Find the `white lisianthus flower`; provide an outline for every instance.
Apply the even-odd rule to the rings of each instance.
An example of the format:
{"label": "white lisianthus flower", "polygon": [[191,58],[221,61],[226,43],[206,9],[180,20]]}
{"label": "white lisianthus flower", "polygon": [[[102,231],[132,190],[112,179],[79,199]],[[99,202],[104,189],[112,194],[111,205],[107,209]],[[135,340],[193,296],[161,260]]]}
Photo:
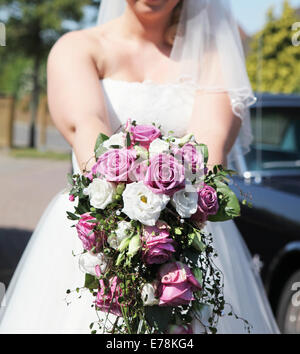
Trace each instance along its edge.
{"label": "white lisianthus flower", "polygon": [[192,189],[185,188],[185,189],[178,191],[174,194],[172,198],[171,203],[176,209],[179,215],[183,218],[189,218],[194,214],[197,212],[198,202],[198,195],[196,191],[192,191]]}
{"label": "white lisianthus flower", "polygon": [[164,153],[169,151],[169,143],[161,139],[157,138],[152,142],[151,143],[149,147],[149,151],[150,157],[152,157],[159,154]]}
{"label": "white lisianthus flower", "polygon": [[154,226],[160,215],[161,211],[165,208],[168,203],[170,199],[167,195],[161,194],[155,194],[145,185],[143,181],[132,183],[127,185],[125,190],[122,195],[124,203],[124,207],[122,211],[127,215],[130,219],[139,221],[143,224],[149,226]]}
{"label": "white lisianthus flower", "polygon": [[131,226],[131,224],[130,222],[122,221],[118,223],[118,226],[114,233],[117,235],[111,235],[108,239],[109,246],[115,249],[119,248],[118,247],[125,238],[128,237],[127,231],[130,230]]}
{"label": "white lisianthus flower", "polygon": [[108,204],[112,203],[114,195],[115,195],[115,186],[111,183],[105,180],[98,178],[94,178],[92,182],[88,187],[83,190],[84,194],[89,196],[91,206],[92,206],[98,209],[105,209]]}
{"label": "white lisianthus flower", "polygon": [[125,147],[125,137],[124,133],[121,132],[113,135],[107,140],[102,143],[102,146],[108,149],[111,147],[109,146],[117,145],[123,147]]}
{"label": "white lisianthus flower", "polygon": [[143,302],[144,305],[147,306],[154,306],[159,304],[159,299],[155,298],[155,291],[153,285],[149,283],[145,283],[142,289],[141,295]]}
{"label": "white lisianthus flower", "polygon": [[79,267],[82,272],[97,276],[95,269],[96,266],[99,265],[101,273],[105,274],[104,273],[106,269],[107,265],[107,257],[102,253],[98,253],[97,255],[90,252],[89,252],[82,254],[79,259]]}

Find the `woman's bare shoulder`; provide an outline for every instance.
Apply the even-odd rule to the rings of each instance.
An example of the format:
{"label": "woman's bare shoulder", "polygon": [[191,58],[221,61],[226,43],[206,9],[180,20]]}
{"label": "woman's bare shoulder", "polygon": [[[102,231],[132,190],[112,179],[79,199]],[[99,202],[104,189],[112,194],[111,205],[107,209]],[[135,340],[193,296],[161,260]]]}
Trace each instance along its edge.
{"label": "woman's bare shoulder", "polygon": [[72,55],[73,57],[77,55],[83,56],[84,55],[91,55],[94,44],[94,40],[93,36],[89,34],[88,30],[75,30],[66,33],[59,38],[53,46],[49,54],[49,59],[53,59],[57,57],[64,56]]}
{"label": "woman's bare shoulder", "polygon": [[100,26],[96,26],[89,28],[80,30],[76,30],[68,32],[59,38],[54,45],[51,50],[48,57],[48,65],[66,62],[69,60],[76,61],[88,61],[97,67],[97,68],[101,73],[107,50],[104,49],[108,46],[106,44],[109,40],[109,35],[111,24]]}
{"label": "woman's bare shoulder", "polygon": [[96,26],[85,29],[71,31],[66,33],[59,38],[54,45],[51,50],[49,56],[58,53],[56,52],[61,52],[64,54],[73,54],[80,53],[91,54],[95,52],[99,53],[99,49],[103,48],[106,41],[109,40],[109,34],[114,23],[110,23],[100,26]]}

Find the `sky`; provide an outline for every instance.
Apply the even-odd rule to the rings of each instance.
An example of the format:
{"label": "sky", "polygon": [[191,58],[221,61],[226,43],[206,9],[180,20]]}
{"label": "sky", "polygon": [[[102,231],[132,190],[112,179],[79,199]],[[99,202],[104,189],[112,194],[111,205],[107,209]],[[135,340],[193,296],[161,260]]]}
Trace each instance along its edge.
{"label": "sky", "polygon": [[[235,17],[247,34],[251,35],[260,30],[265,23],[266,15],[267,10],[273,5],[275,9],[275,14],[280,12],[284,0],[230,0]],[[91,20],[95,12],[89,8],[87,8],[85,19],[85,23],[84,27],[90,27],[96,24]],[[300,0],[289,0],[291,5],[296,8],[300,7]],[[70,24],[70,30],[75,25]]]}
{"label": "sky", "polygon": [[[251,35],[261,29],[265,22],[266,13],[269,8],[274,5],[275,9],[275,13],[280,13],[284,0],[231,0],[232,8],[236,18],[246,32]],[[300,0],[290,0],[290,4],[295,8],[300,7]]]}
{"label": "sky", "polygon": [[[279,14],[282,8],[283,0],[231,0],[232,9],[234,13],[235,17],[241,25],[247,34],[251,35],[260,30],[263,26],[265,22],[267,10],[273,5],[275,9],[275,14]],[[300,0],[289,0],[291,5],[296,8],[300,7]],[[90,16],[87,16],[86,26],[89,27],[95,25],[90,20]],[[87,11],[87,15],[89,15],[89,11]]]}

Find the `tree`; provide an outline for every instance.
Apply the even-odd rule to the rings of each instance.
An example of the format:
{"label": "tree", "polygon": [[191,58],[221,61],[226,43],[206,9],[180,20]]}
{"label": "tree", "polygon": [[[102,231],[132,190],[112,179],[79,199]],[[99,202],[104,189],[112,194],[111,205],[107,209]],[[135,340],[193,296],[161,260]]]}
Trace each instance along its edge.
{"label": "tree", "polygon": [[251,51],[247,59],[247,66],[249,77],[255,91],[277,93],[291,93],[300,92],[300,47],[293,46],[292,41],[293,32],[291,27],[294,23],[299,21],[299,17],[294,9],[290,6],[289,1],[285,0],[282,13],[279,18],[275,18],[272,7],[268,12],[267,17],[267,22],[263,29],[254,36],[251,45]]}
{"label": "tree", "polygon": [[52,46],[59,37],[68,30],[67,25],[67,21],[74,21],[79,22],[84,16],[83,7],[90,4],[94,1],[88,0],[0,0],[0,13],[4,14],[4,18],[0,18],[1,21],[5,23],[7,32],[7,46],[2,48],[9,54],[4,54],[9,61],[10,54],[14,57],[19,56],[27,59],[31,61],[32,69],[32,89],[31,118],[29,144],[30,148],[35,146],[35,125],[39,101],[40,89],[39,75],[42,67]]}

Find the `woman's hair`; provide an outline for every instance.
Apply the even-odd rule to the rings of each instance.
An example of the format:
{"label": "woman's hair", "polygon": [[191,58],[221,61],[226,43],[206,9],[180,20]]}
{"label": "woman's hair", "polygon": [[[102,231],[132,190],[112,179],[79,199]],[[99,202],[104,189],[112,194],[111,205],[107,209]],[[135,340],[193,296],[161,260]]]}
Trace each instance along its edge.
{"label": "woman's hair", "polygon": [[176,38],[177,29],[180,19],[182,7],[183,5],[183,0],[180,0],[179,2],[174,9],[172,13],[171,18],[170,24],[165,34],[165,39],[168,44],[172,46],[174,44],[175,36]]}

